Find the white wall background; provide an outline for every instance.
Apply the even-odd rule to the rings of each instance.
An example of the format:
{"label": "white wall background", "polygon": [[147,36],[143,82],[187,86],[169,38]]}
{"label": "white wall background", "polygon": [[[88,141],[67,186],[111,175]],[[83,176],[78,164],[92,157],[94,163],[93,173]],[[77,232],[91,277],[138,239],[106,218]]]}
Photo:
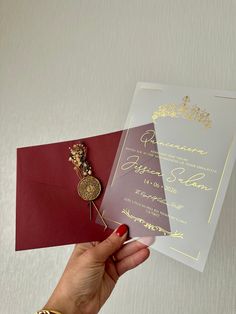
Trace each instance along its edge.
{"label": "white wall background", "polygon": [[[137,81],[154,81],[163,83],[236,90],[236,0],[222,0],[115,0],[0,0],[0,189],[0,314],[19,314],[32,313],[45,303],[60,276],[72,248],[67,246],[14,253],[16,147],[54,142],[114,131],[122,128]],[[236,312],[236,274],[235,270],[236,254],[236,233],[235,229],[236,215],[236,169],[234,169],[206,267],[203,275],[154,251],[148,261],[140,267],[128,273],[121,278],[112,296],[102,310],[101,314],[190,314],[216,314],[232,314]]]}

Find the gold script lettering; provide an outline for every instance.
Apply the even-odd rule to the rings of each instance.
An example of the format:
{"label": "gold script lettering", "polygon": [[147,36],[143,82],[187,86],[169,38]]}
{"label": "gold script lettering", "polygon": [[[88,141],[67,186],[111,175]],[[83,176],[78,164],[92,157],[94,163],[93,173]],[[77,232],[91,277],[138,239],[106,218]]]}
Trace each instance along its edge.
{"label": "gold script lettering", "polygon": [[155,131],[153,130],[146,130],[142,136],[141,136],[140,140],[143,144],[144,142],[144,147],[148,146],[147,145],[147,143],[155,144],[157,143],[155,137]]}
{"label": "gold script lettering", "polygon": [[148,167],[138,163],[139,159],[139,156],[135,155],[132,155],[127,158],[127,162],[121,165],[121,169],[124,170],[128,170],[133,168],[135,173],[142,174],[146,173],[156,175],[159,177],[160,176],[162,176],[163,175],[159,172]]}
{"label": "gold script lettering", "polygon": [[182,167],[177,167],[179,168],[174,168],[171,172],[171,176],[167,178],[167,181],[170,182],[175,182],[176,180],[183,185],[193,187],[198,189],[208,191],[213,189],[203,184],[199,184],[199,183],[195,181],[199,181],[201,180],[205,177],[205,173],[197,173],[193,175],[188,178],[180,178],[178,177],[184,173],[185,173],[186,169]]}
{"label": "gold script lettering", "polygon": [[145,148],[146,148],[148,143],[149,143],[153,145],[157,144],[158,145],[173,148],[179,150],[188,152],[193,153],[197,153],[201,155],[206,155],[209,153],[205,151],[197,148],[184,146],[182,145],[166,142],[161,141],[157,141],[155,135],[155,130],[146,130],[142,136],[140,138],[141,143],[143,143]]}

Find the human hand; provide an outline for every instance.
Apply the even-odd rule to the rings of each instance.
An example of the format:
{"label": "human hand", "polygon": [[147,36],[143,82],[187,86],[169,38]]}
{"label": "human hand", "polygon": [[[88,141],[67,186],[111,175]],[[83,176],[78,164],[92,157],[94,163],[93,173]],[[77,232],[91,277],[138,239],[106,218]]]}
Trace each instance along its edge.
{"label": "human hand", "polygon": [[119,277],[127,271],[137,266],[146,260],[150,253],[147,245],[137,240],[124,244],[127,237],[128,229],[126,225],[121,225],[106,239],[102,242],[95,242],[83,244],[77,244],[74,249],[62,276],[52,295],[45,306],[45,308],[61,311],[62,314],[94,314],[98,313],[100,309],[112,292]]}

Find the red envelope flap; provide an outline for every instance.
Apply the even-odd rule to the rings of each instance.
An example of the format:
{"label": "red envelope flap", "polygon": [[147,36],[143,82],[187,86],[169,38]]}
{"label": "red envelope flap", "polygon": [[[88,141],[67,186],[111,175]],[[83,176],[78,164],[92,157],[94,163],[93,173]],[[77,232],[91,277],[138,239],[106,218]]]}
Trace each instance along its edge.
{"label": "red envelope flap", "polygon": [[69,147],[78,142],[84,142],[88,149],[88,155],[87,159],[92,167],[93,173],[101,182],[103,190],[96,203],[99,208],[109,176],[121,135],[121,131],[112,133],[76,140],[17,149],[17,184],[16,207],[16,250],[28,249],[92,241],[101,241],[111,233],[111,230],[104,231],[102,226],[95,223],[96,211],[93,209],[93,221],[89,221],[89,208],[87,203],[78,196],[77,190],[78,178],[73,169],[73,165],[68,161],[69,153]]}

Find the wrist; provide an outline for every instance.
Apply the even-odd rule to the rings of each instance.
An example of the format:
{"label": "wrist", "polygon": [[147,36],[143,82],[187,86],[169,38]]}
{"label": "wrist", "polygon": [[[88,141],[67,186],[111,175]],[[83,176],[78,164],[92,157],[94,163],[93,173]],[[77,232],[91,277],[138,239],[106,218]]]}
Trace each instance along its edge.
{"label": "wrist", "polygon": [[78,310],[74,304],[69,300],[63,300],[62,298],[56,299],[58,298],[50,298],[46,304],[45,303],[44,309],[46,309],[58,311],[62,314],[83,314],[82,312]]}
{"label": "wrist", "polygon": [[51,296],[51,297],[45,305],[44,308],[45,309],[51,310],[58,311],[62,314],[97,314],[99,310],[97,309],[95,310],[88,300],[79,302],[73,302],[71,299],[67,298]]}

